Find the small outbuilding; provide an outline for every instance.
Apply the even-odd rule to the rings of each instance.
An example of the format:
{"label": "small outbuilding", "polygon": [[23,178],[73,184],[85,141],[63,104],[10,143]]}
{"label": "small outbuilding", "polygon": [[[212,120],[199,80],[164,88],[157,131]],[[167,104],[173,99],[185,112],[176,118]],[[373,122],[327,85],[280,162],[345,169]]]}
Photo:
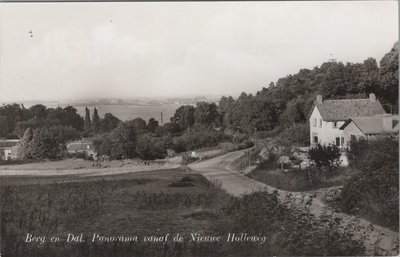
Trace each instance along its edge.
{"label": "small outbuilding", "polygon": [[343,132],[345,143],[348,146],[351,139],[357,139],[363,137],[368,138],[385,135],[398,135],[399,131],[399,116],[397,115],[385,114],[387,115],[378,115],[367,117],[356,117],[348,119],[340,128]]}
{"label": "small outbuilding", "polygon": [[18,144],[20,140],[16,139],[17,140],[9,140],[3,139],[5,140],[0,140],[0,160],[14,160],[18,158]]}

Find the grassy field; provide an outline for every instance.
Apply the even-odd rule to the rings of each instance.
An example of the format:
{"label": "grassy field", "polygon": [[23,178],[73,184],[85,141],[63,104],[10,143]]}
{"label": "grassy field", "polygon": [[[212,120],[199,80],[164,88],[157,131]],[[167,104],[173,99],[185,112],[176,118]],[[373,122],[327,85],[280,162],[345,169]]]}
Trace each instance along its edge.
{"label": "grassy field", "polygon": [[340,168],[326,173],[326,178],[322,179],[322,175],[312,176],[311,183],[308,181],[306,171],[302,170],[296,170],[285,172],[279,169],[270,169],[266,167],[261,166],[250,172],[247,176],[256,180],[277,188],[290,191],[305,191],[328,187],[343,185],[346,181],[359,172],[351,168]]}
{"label": "grassy field", "polygon": [[[83,233],[83,238],[90,241],[94,233],[104,236],[112,236],[135,235],[140,237],[153,235],[157,236],[180,233],[186,236],[193,232],[200,233],[216,233],[216,218],[221,207],[229,198],[227,194],[217,187],[211,184],[201,175],[188,174],[180,169],[153,172],[131,173],[106,178],[100,177],[93,177],[88,180],[74,182],[67,178],[42,178],[38,180],[34,178],[20,177],[8,178],[1,187],[1,202],[2,206],[1,225],[2,252],[3,256],[51,256],[84,256],[151,256],[164,254],[175,256],[171,251],[180,250],[171,245],[144,243],[122,243],[118,246],[114,243],[65,243],[68,233],[76,235]],[[39,236],[59,236],[62,240],[58,243],[28,243],[24,242],[27,233]]]}

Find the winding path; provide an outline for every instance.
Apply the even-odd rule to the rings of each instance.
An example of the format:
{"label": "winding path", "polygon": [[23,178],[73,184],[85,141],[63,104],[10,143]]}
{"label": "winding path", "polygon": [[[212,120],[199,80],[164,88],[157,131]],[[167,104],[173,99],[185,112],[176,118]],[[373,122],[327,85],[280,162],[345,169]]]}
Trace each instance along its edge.
{"label": "winding path", "polygon": [[[192,170],[201,174],[210,181],[219,185],[231,195],[238,196],[256,191],[264,190],[270,192],[277,189],[260,182],[252,179],[244,175],[238,170],[233,167],[234,161],[243,156],[249,150],[242,150],[233,152],[214,158],[199,162],[193,163],[187,166]],[[358,236],[366,235],[365,243],[368,255],[380,254],[381,255],[399,255],[398,251],[399,233],[378,225],[373,224],[363,218],[358,218],[359,225],[365,227],[358,232]],[[311,213],[317,216],[321,215],[324,210],[330,212],[334,218],[341,218],[342,225],[346,226],[356,219],[356,217],[342,213],[332,212],[319,198],[314,198],[311,203],[310,209]],[[310,193],[291,192],[282,190],[277,190],[279,194],[279,199],[284,200],[290,193],[296,198],[296,204],[303,206],[310,197]],[[368,230],[373,227],[373,230]]]}

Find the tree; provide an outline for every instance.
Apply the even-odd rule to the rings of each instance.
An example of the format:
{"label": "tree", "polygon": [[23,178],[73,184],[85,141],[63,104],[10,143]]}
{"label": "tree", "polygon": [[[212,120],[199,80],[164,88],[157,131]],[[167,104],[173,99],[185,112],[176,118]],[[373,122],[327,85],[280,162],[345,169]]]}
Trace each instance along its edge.
{"label": "tree", "polygon": [[326,145],[317,144],[315,147],[311,147],[308,152],[308,156],[313,163],[321,170],[323,167],[327,168],[331,170],[334,168],[339,166],[340,162],[340,159],[339,161],[341,155],[340,150],[337,146],[332,144]]}
{"label": "tree", "polygon": [[399,143],[397,138],[393,137],[383,136],[368,140],[363,138],[350,141],[349,160],[351,165],[361,172],[349,180],[343,187],[340,204],[343,210],[349,213],[366,213],[380,218],[380,221],[394,229],[398,229],[399,223]]}
{"label": "tree", "polygon": [[33,137],[33,133],[31,128],[26,129],[26,130],[19,143],[18,151],[17,156],[18,154],[18,159],[24,160],[27,159],[31,159],[31,150],[30,145]]}
{"label": "tree", "polygon": [[93,133],[98,133],[100,129],[100,120],[97,109],[95,106],[93,113],[92,121],[92,125]]}
{"label": "tree", "polygon": [[144,134],[138,138],[136,149],[138,156],[143,159],[148,160],[161,159],[166,157],[167,153],[166,151],[168,147],[170,142],[164,138],[157,137],[153,137],[149,134]]}
{"label": "tree", "polygon": [[84,128],[84,132],[86,133],[90,133],[92,128],[91,125],[90,110],[86,107],[85,106],[85,111]]}
{"label": "tree", "polygon": [[150,118],[147,125],[147,130],[154,133],[159,126],[159,125],[158,121],[153,118]]}
{"label": "tree", "polygon": [[195,121],[194,119],[194,115],[195,109],[194,107],[190,105],[185,105],[187,106],[182,106],[177,109],[172,119],[173,121],[174,122],[178,124],[182,130],[189,130],[189,128],[193,126]]}
{"label": "tree", "polygon": [[114,130],[109,133],[104,134],[95,138],[94,143],[94,147],[98,154],[103,155],[108,155],[113,159],[134,158],[136,150],[137,132],[133,124],[132,123],[128,124],[121,122]]}
{"label": "tree", "polygon": [[109,132],[116,128],[121,121],[116,117],[110,113],[106,113],[104,116],[104,117],[100,122],[101,131],[104,132]]}
{"label": "tree", "polygon": [[[399,52],[399,42],[396,42],[391,51],[384,56],[380,62],[379,79],[380,90],[381,92],[377,95],[382,97],[383,103],[388,103],[392,105],[398,105],[398,98],[399,90],[398,92],[399,84],[399,62],[398,58]],[[392,108],[392,110],[397,110],[397,108]]]}
{"label": "tree", "polygon": [[29,146],[30,150],[30,157],[33,159],[55,159],[59,153],[60,152],[60,148],[58,143],[54,135],[45,128],[39,128],[34,130],[31,142]]}
{"label": "tree", "polygon": [[137,118],[136,118],[127,122],[128,123],[132,125],[135,129],[135,130],[139,132],[139,131],[143,131],[146,130],[146,121],[139,117]]}
{"label": "tree", "polygon": [[193,116],[194,116],[194,121],[195,123],[207,126],[213,126],[211,125],[217,126],[221,125],[221,117],[218,112],[216,103],[198,102],[195,109]]}
{"label": "tree", "polygon": [[29,110],[31,117],[41,118],[45,118],[47,115],[47,110],[46,106],[42,105],[43,104],[38,104],[30,107]]}
{"label": "tree", "polygon": [[8,121],[6,116],[0,115],[0,137],[6,137],[11,131],[9,127],[9,125],[7,121]]}

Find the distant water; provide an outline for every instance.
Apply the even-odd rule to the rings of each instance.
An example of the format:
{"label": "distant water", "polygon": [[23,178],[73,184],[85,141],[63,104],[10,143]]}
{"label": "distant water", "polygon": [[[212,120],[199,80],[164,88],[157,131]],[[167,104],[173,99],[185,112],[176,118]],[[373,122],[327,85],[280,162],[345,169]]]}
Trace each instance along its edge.
{"label": "distant water", "polygon": [[[110,113],[117,117],[123,121],[134,119],[139,117],[144,119],[147,123],[150,118],[155,118],[161,125],[161,111],[163,114],[163,119],[164,123],[170,122],[170,118],[174,115],[175,111],[182,105],[178,104],[161,104],[159,105],[97,105],[95,106],[97,109],[100,117],[103,117],[105,113]],[[85,116],[85,106],[74,106],[77,110],[79,114],[83,117]],[[90,112],[92,116],[94,107],[94,106],[88,106]]]}

